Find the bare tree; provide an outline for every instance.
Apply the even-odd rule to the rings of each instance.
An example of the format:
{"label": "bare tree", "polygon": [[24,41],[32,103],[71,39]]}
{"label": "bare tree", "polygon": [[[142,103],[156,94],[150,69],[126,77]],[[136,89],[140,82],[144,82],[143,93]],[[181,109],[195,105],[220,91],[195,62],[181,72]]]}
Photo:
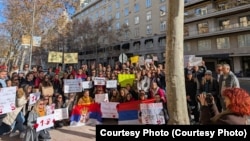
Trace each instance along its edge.
{"label": "bare tree", "polygon": [[187,107],[184,76],[183,49],[183,34],[184,14],[183,16],[184,10],[184,1],[182,0],[169,0],[168,7],[169,10],[168,15],[168,24],[166,52],[166,67],[167,65],[166,74],[166,80],[168,99],[168,106],[169,110],[170,118],[169,124],[190,124],[188,116]]}

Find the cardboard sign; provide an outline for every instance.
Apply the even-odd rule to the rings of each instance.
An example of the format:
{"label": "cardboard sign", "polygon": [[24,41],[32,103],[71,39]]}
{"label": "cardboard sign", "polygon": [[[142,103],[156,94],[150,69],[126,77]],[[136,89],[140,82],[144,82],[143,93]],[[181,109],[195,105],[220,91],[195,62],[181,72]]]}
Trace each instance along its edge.
{"label": "cardboard sign", "polygon": [[133,63],[138,63],[139,59],[139,56],[134,56],[130,58],[132,64]]}
{"label": "cardboard sign", "polygon": [[0,91],[0,115],[3,114],[11,112],[16,109],[16,87],[8,87],[4,88],[1,88]]}
{"label": "cardboard sign", "polygon": [[95,77],[94,81],[94,85],[106,85],[106,78],[104,77]]}
{"label": "cardboard sign", "polygon": [[83,81],[82,84],[82,88],[85,89],[89,89],[93,88],[93,82],[91,81]]}
{"label": "cardboard sign", "polygon": [[119,102],[101,102],[101,106],[102,118],[112,118],[117,119],[118,117],[117,104],[118,106]]}
{"label": "cardboard sign", "polygon": [[32,105],[36,103],[40,98],[40,92],[36,93],[31,93],[29,97],[29,105]]}
{"label": "cardboard sign", "polygon": [[64,79],[64,93],[69,93],[82,92],[83,88],[82,87],[82,83],[81,79]]}
{"label": "cardboard sign", "polygon": [[38,127],[36,128],[36,132],[38,132],[44,129],[46,129],[54,126],[54,122],[53,122],[55,118],[54,119],[54,114],[50,114],[52,115],[42,116],[44,117],[38,117],[36,123],[37,125],[38,123]]}
{"label": "cardboard sign", "polygon": [[68,109],[69,108],[62,108],[58,109],[55,109],[54,112],[54,116],[56,121],[60,120],[67,119],[69,118]]}
{"label": "cardboard sign", "polygon": [[49,86],[51,87],[42,87],[42,95],[45,96],[53,96],[54,92],[54,90],[53,86]]}
{"label": "cardboard sign", "polygon": [[106,93],[104,94],[95,94],[95,102],[98,103],[105,102],[109,102],[108,94]]}
{"label": "cardboard sign", "polygon": [[107,80],[106,83],[106,88],[117,88],[117,80]]}

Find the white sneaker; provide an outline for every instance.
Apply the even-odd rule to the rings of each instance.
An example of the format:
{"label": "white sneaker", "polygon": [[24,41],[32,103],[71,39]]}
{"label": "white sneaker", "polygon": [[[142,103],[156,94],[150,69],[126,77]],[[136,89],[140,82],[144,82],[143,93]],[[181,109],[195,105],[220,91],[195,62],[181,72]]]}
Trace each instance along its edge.
{"label": "white sneaker", "polygon": [[13,132],[15,133],[11,132],[9,136],[9,137],[13,137],[18,135],[20,133],[18,132]]}
{"label": "white sneaker", "polygon": [[23,131],[20,135],[20,137],[22,140],[25,136],[25,133]]}

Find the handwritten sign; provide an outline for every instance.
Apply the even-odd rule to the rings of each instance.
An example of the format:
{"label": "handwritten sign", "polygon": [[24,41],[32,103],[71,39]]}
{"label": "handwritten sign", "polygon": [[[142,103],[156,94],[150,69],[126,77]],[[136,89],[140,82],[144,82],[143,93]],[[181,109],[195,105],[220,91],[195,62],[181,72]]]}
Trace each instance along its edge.
{"label": "handwritten sign", "polygon": [[41,96],[40,92],[36,93],[31,93],[29,97],[29,105],[33,105],[34,104],[40,99],[40,94]]}
{"label": "handwritten sign", "polygon": [[130,84],[132,86],[134,82],[135,76],[135,74],[118,74],[118,81],[121,87],[126,87],[127,84]]}
{"label": "handwritten sign", "polygon": [[38,132],[44,129],[46,129],[54,126],[54,121],[55,117],[54,119],[54,114],[50,114],[52,115],[42,116],[44,117],[38,117],[36,123],[37,125],[38,123],[38,127],[36,128],[36,132]]}
{"label": "handwritten sign", "polygon": [[46,115],[54,114],[55,108],[55,103],[54,103],[50,105],[47,105],[46,108]]}
{"label": "handwritten sign", "polygon": [[101,106],[102,118],[118,118],[118,115],[117,108],[116,108],[119,103],[117,102],[101,102]]}
{"label": "handwritten sign", "polygon": [[141,67],[142,66],[145,64],[144,56],[140,56],[139,59],[138,63]]}
{"label": "handwritten sign", "polygon": [[139,59],[139,56],[134,56],[130,58],[132,64],[133,63],[138,63]]}
{"label": "handwritten sign", "polygon": [[4,88],[1,88],[0,91],[0,115],[3,114],[11,112],[16,109],[15,103],[16,101],[16,87],[8,87]]}
{"label": "handwritten sign", "polygon": [[82,92],[82,88],[83,90],[82,85],[82,81],[79,79],[64,79],[64,93],[69,93]]}
{"label": "handwritten sign", "polygon": [[82,88],[85,89],[89,89],[93,88],[93,82],[91,81],[83,81],[82,84]]}
{"label": "handwritten sign", "polygon": [[68,109],[69,108],[62,108],[58,109],[55,109],[54,112],[55,119],[56,121],[60,120],[67,119],[69,118]]}
{"label": "handwritten sign", "polygon": [[185,55],[184,58],[184,66],[186,66],[189,62],[189,66],[201,66],[202,65],[202,61],[203,61],[202,57],[195,57],[195,55]]}
{"label": "handwritten sign", "polygon": [[140,109],[142,114],[141,115],[142,123],[145,124],[165,124],[165,119],[163,111],[163,107],[162,103],[144,103],[140,104]]}
{"label": "handwritten sign", "polygon": [[107,80],[106,83],[106,88],[117,88],[117,80]]}
{"label": "handwritten sign", "polygon": [[106,85],[106,78],[104,77],[95,77],[94,81],[94,85]]}
{"label": "handwritten sign", "polygon": [[108,94],[106,93],[104,94],[95,94],[95,102],[98,103],[105,102],[109,102]]}

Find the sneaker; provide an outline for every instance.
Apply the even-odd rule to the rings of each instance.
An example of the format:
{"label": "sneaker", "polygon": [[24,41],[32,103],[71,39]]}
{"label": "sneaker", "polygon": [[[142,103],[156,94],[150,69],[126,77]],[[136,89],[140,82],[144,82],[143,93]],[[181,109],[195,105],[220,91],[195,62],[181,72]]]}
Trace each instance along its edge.
{"label": "sneaker", "polygon": [[9,137],[13,137],[18,135],[20,133],[18,132],[13,132],[11,133],[10,133]]}
{"label": "sneaker", "polygon": [[22,140],[25,136],[25,133],[23,131],[20,135],[20,137]]}

